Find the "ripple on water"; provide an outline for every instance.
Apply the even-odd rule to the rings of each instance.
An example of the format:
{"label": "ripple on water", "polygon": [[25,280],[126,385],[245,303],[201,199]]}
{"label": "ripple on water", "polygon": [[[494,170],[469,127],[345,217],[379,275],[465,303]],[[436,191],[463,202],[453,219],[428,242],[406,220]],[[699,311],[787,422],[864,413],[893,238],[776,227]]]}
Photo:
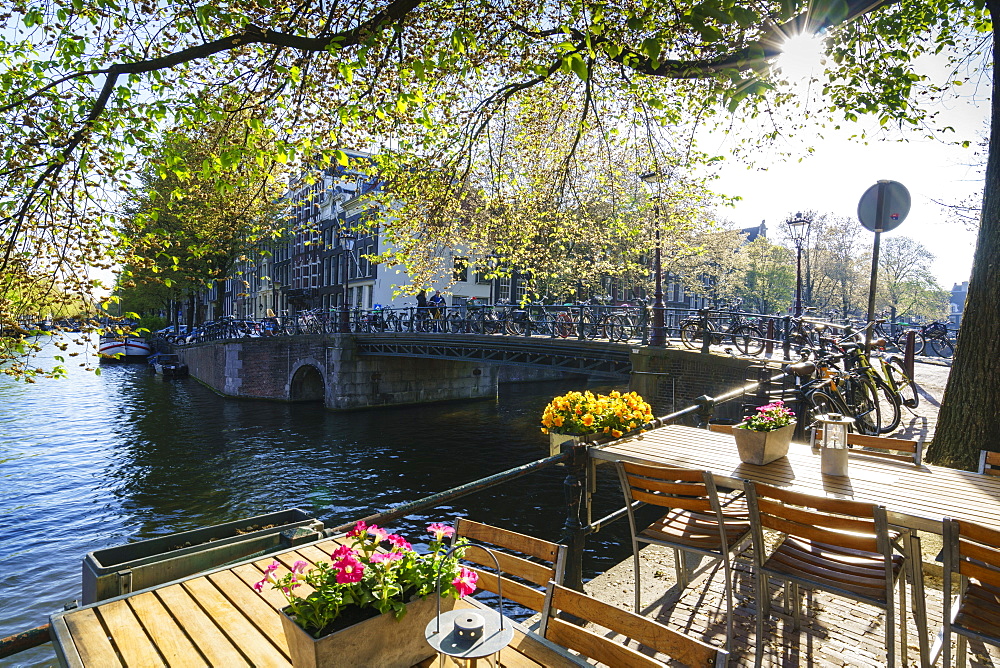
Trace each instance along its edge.
{"label": "ripple on water", "polygon": [[[577,382],[502,386],[499,400],[343,413],[326,412],[321,406],[225,400],[190,378],[164,381],[139,364],[103,366],[101,376],[72,369],[69,378],[26,384],[0,377],[0,637],[47,622],[48,615],[80,595],[80,561],[87,552],[122,543],[294,507],[302,508],[333,526],[531,461],[546,455],[536,419],[550,397],[581,385]],[[420,546],[427,523],[465,515],[552,540],[559,538],[563,521],[562,470],[533,474],[395,523],[392,528]],[[596,571],[624,557],[627,549],[613,528],[588,540]],[[42,647],[0,662],[0,666],[52,664],[52,651]],[[619,502],[617,485],[604,485],[597,502],[610,507]],[[51,358],[51,345],[42,354]]]}

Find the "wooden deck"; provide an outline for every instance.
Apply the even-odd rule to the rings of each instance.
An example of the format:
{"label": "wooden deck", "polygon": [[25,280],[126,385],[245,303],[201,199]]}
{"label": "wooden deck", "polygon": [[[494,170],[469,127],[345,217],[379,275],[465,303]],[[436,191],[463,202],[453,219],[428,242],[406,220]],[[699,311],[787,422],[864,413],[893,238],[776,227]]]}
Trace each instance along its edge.
{"label": "wooden deck", "polygon": [[[62,665],[74,668],[92,667],[96,668],[173,666],[196,667],[204,666],[290,668],[291,662],[278,610],[286,605],[284,596],[267,586],[258,594],[252,586],[264,577],[264,568],[276,560],[282,565],[276,576],[284,575],[298,559],[312,564],[329,559],[339,543],[327,540],[253,562],[249,562],[53,616],[52,621],[55,648]],[[515,639],[501,654],[501,666],[513,668],[564,667],[581,665],[520,625],[515,625]],[[299,592],[303,597],[312,591],[307,588]],[[475,602],[458,601],[474,607]]]}

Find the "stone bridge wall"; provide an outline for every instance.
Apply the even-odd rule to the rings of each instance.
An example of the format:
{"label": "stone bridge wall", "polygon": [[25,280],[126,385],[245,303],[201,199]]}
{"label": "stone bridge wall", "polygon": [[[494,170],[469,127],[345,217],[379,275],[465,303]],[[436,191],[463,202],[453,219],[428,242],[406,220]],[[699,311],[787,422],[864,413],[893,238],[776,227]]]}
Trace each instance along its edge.
{"label": "stone bridge wall", "polygon": [[[498,381],[567,378],[566,372],[510,366],[503,368],[478,362],[418,358],[363,356],[356,355],[352,335],[301,336],[264,338],[202,344],[178,349],[194,377],[226,396],[294,401],[322,398],[329,409],[351,409],[400,404],[496,397]],[[633,370],[629,387],[649,400],[657,417],[691,405],[698,396],[721,394],[745,383],[752,361],[673,348],[660,349],[636,347],[630,352]],[[743,411],[739,400],[718,407],[716,418],[738,419]]]}
{"label": "stone bridge wall", "polygon": [[355,354],[352,335],[317,336],[254,338],[200,344],[176,350],[189,367],[191,375],[223,395],[234,397],[272,399],[289,401],[314,399],[312,387],[321,378],[323,402],[330,409],[352,409],[388,405],[467,399],[496,398],[498,369],[481,363],[430,359],[359,356]]}
{"label": "stone bridge wall", "polygon": [[[748,382],[748,367],[760,362],[675,348],[634,348],[632,354],[633,373],[631,378],[630,389],[637,392],[650,402],[655,416],[662,416],[691,405],[698,396],[716,396],[732,390]],[[715,419],[727,419],[736,420],[742,417],[742,401],[734,400],[718,407],[715,412]]]}

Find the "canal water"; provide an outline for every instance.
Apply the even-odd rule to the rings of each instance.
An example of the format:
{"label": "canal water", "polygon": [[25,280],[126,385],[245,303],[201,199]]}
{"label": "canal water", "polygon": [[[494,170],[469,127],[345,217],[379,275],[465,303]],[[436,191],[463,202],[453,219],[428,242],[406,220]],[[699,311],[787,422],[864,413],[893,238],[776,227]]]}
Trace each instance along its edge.
{"label": "canal water", "polygon": [[[48,615],[81,596],[81,559],[92,550],[294,507],[302,508],[331,527],[547,456],[547,442],[537,427],[541,411],[552,396],[585,387],[607,391],[614,387],[570,381],[501,385],[498,400],[332,413],[317,405],[224,399],[191,378],[166,380],[153,374],[142,364],[102,365],[101,375],[73,369],[65,379],[41,379],[31,385],[0,376],[0,638],[48,622]],[[562,469],[548,469],[393,524],[391,528],[418,544],[426,523],[464,516],[550,540],[559,540],[565,515]],[[584,567],[587,579],[629,556],[627,529],[624,520],[588,538]],[[620,492],[611,471],[602,472],[595,517],[621,506]],[[0,661],[0,666],[43,666],[55,663],[48,645]],[[45,366],[59,351],[49,342],[38,361]],[[85,348],[71,346],[68,352],[86,353]]]}

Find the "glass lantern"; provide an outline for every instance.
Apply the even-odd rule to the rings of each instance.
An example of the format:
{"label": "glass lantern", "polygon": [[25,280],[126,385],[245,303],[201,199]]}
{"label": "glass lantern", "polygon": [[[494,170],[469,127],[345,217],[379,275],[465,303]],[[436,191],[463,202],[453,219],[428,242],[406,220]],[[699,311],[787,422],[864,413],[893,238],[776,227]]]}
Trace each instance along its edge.
{"label": "glass lantern", "polygon": [[848,476],[848,445],[847,440],[848,428],[854,424],[854,419],[837,413],[830,413],[817,416],[817,426],[822,429],[822,438],[820,443],[821,455],[821,471],[825,475]]}

